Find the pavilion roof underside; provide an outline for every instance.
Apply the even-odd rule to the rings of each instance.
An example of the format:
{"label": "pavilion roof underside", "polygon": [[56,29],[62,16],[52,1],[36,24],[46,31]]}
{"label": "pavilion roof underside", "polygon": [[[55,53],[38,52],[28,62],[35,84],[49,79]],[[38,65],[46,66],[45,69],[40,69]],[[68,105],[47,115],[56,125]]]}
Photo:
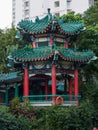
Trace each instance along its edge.
{"label": "pavilion roof underside", "polygon": [[84,28],[83,22],[82,24],[80,21],[76,21],[66,22],[63,20],[62,20],[55,18],[50,18],[48,15],[42,19],[39,19],[34,22],[31,20],[21,20],[18,25],[17,28],[23,32],[26,33],[36,34],[41,33],[45,33],[47,31],[56,31],[58,30],[59,32],[68,34],[73,35],[78,32],[82,29]]}
{"label": "pavilion roof underside", "polygon": [[27,48],[20,50],[15,50],[12,54],[13,58],[14,58],[19,61],[22,62],[38,61],[49,60],[49,59],[55,57],[53,56],[58,56],[62,59],[66,61],[73,61],[82,62],[86,62],[90,60],[92,57],[93,59],[94,53],[92,51],[88,50],[82,51],[82,52],[75,50],[74,50],[63,48],[56,47],[56,49],[54,49],[47,47],[40,47],[39,49]]}

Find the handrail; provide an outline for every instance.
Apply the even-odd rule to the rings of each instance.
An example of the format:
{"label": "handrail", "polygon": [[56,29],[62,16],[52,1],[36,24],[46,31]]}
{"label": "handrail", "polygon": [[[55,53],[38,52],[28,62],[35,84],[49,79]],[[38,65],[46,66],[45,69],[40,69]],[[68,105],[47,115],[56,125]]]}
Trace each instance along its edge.
{"label": "handrail", "polygon": [[34,97],[42,97],[40,96],[44,97],[49,96],[49,97],[54,96],[52,97],[56,96],[55,97],[57,96],[68,97],[72,96],[73,97],[81,98],[81,95],[76,95],[78,96],[72,95],[67,95],[55,94],[47,94],[49,95],[43,94],[45,95],[35,95],[23,96],[25,98],[29,97],[27,98]]}
{"label": "handrail", "polygon": [[76,101],[74,100],[79,99],[82,97],[80,95],[74,96],[76,95],[67,95],[53,94],[55,95],[50,94],[48,95],[35,95],[23,96],[23,102],[26,98],[30,99],[28,100],[33,102],[34,101],[43,101],[41,102],[46,101],[52,101],[52,98],[58,98],[56,97],[61,96],[64,100],[65,101]]}

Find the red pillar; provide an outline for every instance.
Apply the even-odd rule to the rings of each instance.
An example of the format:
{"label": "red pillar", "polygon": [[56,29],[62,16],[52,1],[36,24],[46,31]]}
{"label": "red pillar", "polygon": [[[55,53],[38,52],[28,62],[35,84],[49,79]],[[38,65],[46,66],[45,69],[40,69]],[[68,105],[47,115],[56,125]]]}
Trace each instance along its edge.
{"label": "red pillar", "polygon": [[75,68],[74,73],[74,91],[75,95],[76,99],[75,97],[76,101],[76,105],[78,106],[78,97],[77,99],[78,93],[78,70],[79,69]]}
{"label": "red pillar", "polygon": [[68,41],[67,39],[64,45],[65,48],[68,48]]}
{"label": "red pillar", "polygon": [[24,68],[24,88],[23,95],[25,96],[29,96],[29,78],[28,69],[26,68]]}
{"label": "red pillar", "polygon": [[50,37],[50,45],[52,48],[53,44],[53,39],[54,38]]}
{"label": "red pillar", "polygon": [[36,41],[34,39],[33,44],[33,48],[36,48]]}
{"label": "red pillar", "polygon": [[[52,95],[55,95],[56,93],[56,65],[52,65]],[[53,96],[52,99],[53,104],[55,104],[55,96]]]}
{"label": "red pillar", "polygon": [[[46,80],[45,83],[45,94],[48,95],[48,80]],[[46,101],[48,99],[47,95],[46,97]]]}

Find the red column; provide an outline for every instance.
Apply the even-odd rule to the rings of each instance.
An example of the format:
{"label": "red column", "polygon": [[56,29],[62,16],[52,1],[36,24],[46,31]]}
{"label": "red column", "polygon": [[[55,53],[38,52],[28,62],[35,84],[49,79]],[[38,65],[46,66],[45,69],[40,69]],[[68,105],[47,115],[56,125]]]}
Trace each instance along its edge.
{"label": "red column", "polygon": [[36,41],[34,39],[33,44],[33,48],[36,48]]}
{"label": "red column", "polygon": [[[56,93],[56,65],[52,65],[52,95],[55,95]],[[55,97],[56,96],[52,97],[52,101],[54,105],[55,103]]]}
{"label": "red column", "polygon": [[51,48],[53,44],[53,39],[54,38],[50,37],[50,44]]}
{"label": "red column", "polygon": [[75,68],[74,73],[74,91],[76,98],[75,97],[76,101],[76,105],[78,106],[78,97],[77,99],[78,93],[78,70],[79,69]]}
{"label": "red column", "polygon": [[26,68],[24,68],[24,89],[23,94],[24,96],[28,96],[29,94],[29,78],[28,69]]}
{"label": "red column", "polygon": [[[45,85],[45,94],[48,95],[48,80],[46,78]],[[47,95],[45,99],[47,100],[48,99]]]}
{"label": "red column", "polygon": [[65,48],[68,48],[68,41],[67,39],[64,45]]}

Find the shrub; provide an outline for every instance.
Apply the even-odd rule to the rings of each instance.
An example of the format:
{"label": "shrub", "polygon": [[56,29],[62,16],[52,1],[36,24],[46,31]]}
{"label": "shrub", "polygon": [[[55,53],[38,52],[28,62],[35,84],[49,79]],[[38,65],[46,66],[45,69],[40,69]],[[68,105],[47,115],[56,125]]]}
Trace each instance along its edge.
{"label": "shrub", "polygon": [[23,117],[19,117],[19,115],[16,119],[16,116],[15,116],[9,112],[9,108],[5,106],[1,106],[3,107],[0,107],[0,130],[33,130],[33,125],[31,120],[27,118]]}
{"label": "shrub", "polygon": [[[93,126],[93,118],[92,120],[93,114],[93,109],[92,105],[88,102],[84,102],[86,103],[82,103],[79,107],[74,106],[66,107],[58,106],[58,105],[50,107],[42,108],[37,108],[36,110],[38,114],[37,116],[37,120],[36,124],[39,120],[40,121],[39,126],[41,128],[42,128],[42,124],[44,128],[42,129],[53,130],[92,130]],[[37,110],[38,109],[40,110]]]}
{"label": "shrub", "polygon": [[[24,130],[28,127],[28,130],[47,130],[81,130],[92,130],[93,126],[93,122],[94,110],[93,105],[88,101],[90,100],[85,100],[85,102],[81,102],[81,103],[78,107],[74,106],[64,107],[59,105],[55,105],[50,107],[31,107],[28,101],[22,105],[18,105],[13,107],[10,107],[10,110],[17,118],[19,122],[18,121],[18,126],[20,126],[20,128],[24,128]],[[17,104],[16,102],[15,104]]]}
{"label": "shrub", "polygon": [[16,119],[12,114],[7,112],[3,110],[4,111],[0,111],[0,130],[18,130],[18,124]]}
{"label": "shrub", "polygon": [[33,108],[34,107],[31,107],[28,101],[24,102],[25,103],[20,103],[20,101],[18,97],[17,97],[13,99],[10,103],[9,109],[11,113],[12,113],[17,117],[23,117],[28,118],[32,120],[36,118]]}

